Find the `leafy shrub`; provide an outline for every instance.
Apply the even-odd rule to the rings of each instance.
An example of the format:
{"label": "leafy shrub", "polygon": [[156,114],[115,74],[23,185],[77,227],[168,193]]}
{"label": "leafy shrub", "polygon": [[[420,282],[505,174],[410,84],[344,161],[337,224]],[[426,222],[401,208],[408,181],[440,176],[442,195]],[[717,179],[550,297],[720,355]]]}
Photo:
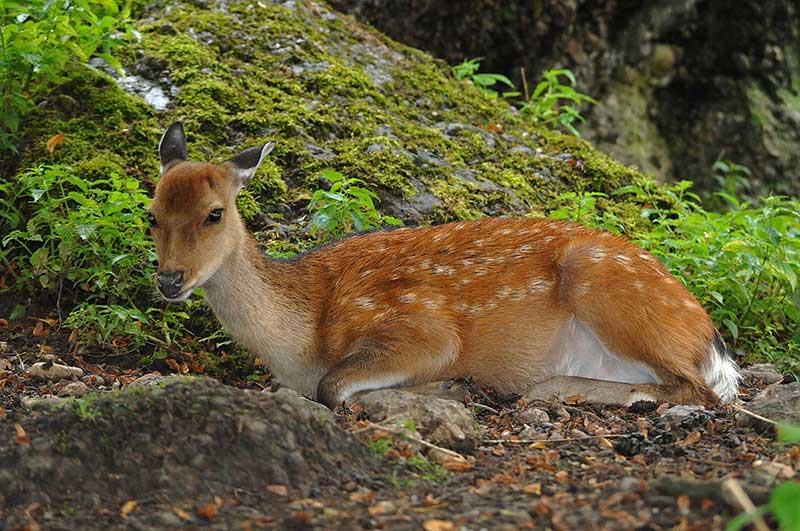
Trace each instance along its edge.
{"label": "leafy shrub", "polygon": [[47,83],[55,79],[62,71],[67,63],[74,58],[84,62],[94,55],[101,57],[121,71],[121,66],[110,52],[126,36],[138,37],[138,33],[126,24],[130,11],[127,6],[121,10],[115,0],[4,0],[0,5],[0,84],[0,152],[15,149],[13,144],[23,115],[31,109]]}
{"label": "leafy shrub", "polygon": [[751,191],[751,181],[752,173],[748,167],[719,157],[712,165],[712,178],[715,184],[714,188],[718,193],[712,195],[706,199],[706,202],[712,210],[724,210],[728,208],[728,204],[723,197],[727,196],[734,196],[740,199],[752,200],[753,198],[749,195]]}
{"label": "leafy shrub", "polygon": [[168,330],[158,329],[158,322],[148,317],[154,313],[182,330],[181,322],[189,318],[185,313],[156,309],[142,310],[143,302],[152,298],[150,280],[154,272],[155,252],[147,234],[145,207],[149,200],[137,179],[113,174],[107,178],[89,181],[77,176],[68,165],[49,165],[33,168],[19,175],[14,183],[6,183],[0,191],[0,205],[20,205],[3,219],[9,231],[1,241],[0,255],[17,272],[16,288],[69,294],[63,298],[77,303],[65,320],[66,325],[88,332],[93,341],[112,345],[117,336],[129,336],[135,346],[146,343],[169,344]]}
{"label": "leafy shrub", "polygon": [[[492,73],[478,73],[481,58],[473,58],[453,67],[457,79],[468,79],[481,90],[494,98],[499,94],[493,87],[500,83],[512,89],[503,93],[503,97],[512,98],[522,95],[524,99],[514,101],[523,116],[535,123],[548,126],[558,126],[576,136],[581,136],[573,124],[577,121],[586,121],[576,106],[586,103],[598,103],[592,98],[573,89],[576,81],[573,73],[567,69],[555,69],[547,70],[542,73],[543,80],[538,83],[531,94],[528,94],[527,85],[523,72],[524,94],[514,90],[516,86],[504,75]],[[565,78],[569,84],[562,83],[560,78]]]}
{"label": "leafy shrub", "polygon": [[362,187],[365,183],[359,179],[346,177],[338,171],[328,169],[321,172],[323,177],[331,182],[330,190],[319,189],[313,195],[307,208],[314,213],[311,225],[311,234],[321,240],[339,237],[353,231],[361,231],[379,227],[384,224],[391,225],[403,225],[400,220],[390,216],[383,216],[376,210],[375,203],[378,199],[377,195],[369,189]]}
{"label": "leafy shrub", "polygon": [[[571,71],[567,69],[551,69],[542,73],[543,80],[539,82],[533,91],[520,108],[521,113],[535,123],[561,127],[576,136],[581,136],[572,123],[585,120],[576,106],[586,103],[598,103],[594,99],[573,89],[576,79]],[[570,84],[563,84],[560,80],[563,76]]]}
{"label": "leafy shrub", "polygon": [[[756,208],[725,194],[730,210],[722,213],[706,211],[700,205],[700,198],[689,190],[691,182],[683,181],[660,189],[655,183],[626,186],[616,191],[615,195],[633,195],[643,206],[641,215],[651,221],[650,229],[633,235],[637,243],[657,256],[670,271],[682,280],[709,312],[713,320],[722,327],[734,348],[745,352],[750,360],[769,360],[792,372],[800,372],[800,295],[797,288],[797,276],[800,269],[800,202],[782,197],[765,197],[762,207]],[[555,219],[569,219],[614,232],[621,232],[624,228],[613,214],[595,209],[596,193],[579,195],[570,194],[566,205],[550,213]]]}
{"label": "leafy shrub", "polygon": [[[492,88],[499,83],[514,90],[515,86],[505,75],[493,73],[478,73],[482,58],[475,58],[464,61],[460,64],[453,67],[453,69],[457,79],[462,80],[466,79],[470,81],[483,92],[493,97],[498,96],[498,91]],[[504,92],[502,97],[509,97],[518,96],[520,92]]]}

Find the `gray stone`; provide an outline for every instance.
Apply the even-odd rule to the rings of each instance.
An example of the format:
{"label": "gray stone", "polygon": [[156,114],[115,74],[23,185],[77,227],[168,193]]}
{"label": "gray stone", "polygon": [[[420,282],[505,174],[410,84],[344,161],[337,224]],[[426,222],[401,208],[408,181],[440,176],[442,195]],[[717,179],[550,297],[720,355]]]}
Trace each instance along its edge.
{"label": "gray stone", "polygon": [[407,419],[413,420],[417,430],[424,439],[435,444],[458,450],[465,449],[472,449],[479,434],[475,419],[465,406],[453,400],[421,395],[409,392],[396,390],[381,390],[368,393],[362,396],[357,400],[373,422],[380,422],[390,419],[401,421]]}
{"label": "gray stone", "polygon": [[[753,400],[745,405],[745,409],[770,420],[795,424],[800,424],[800,382],[794,382],[784,385],[771,385],[758,394]],[[738,423],[743,426],[756,425],[762,425],[763,422],[754,417],[743,412],[738,412]]]}
{"label": "gray stone", "polygon": [[49,395],[43,395],[36,397],[24,397],[20,400],[24,408],[31,410],[40,410],[48,408],[52,406],[61,404],[65,402],[65,399],[63,398],[47,394]]}
{"label": "gray stone", "polygon": [[663,418],[674,421],[680,421],[691,416],[692,415],[699,412],[708,412],[703,406],[695,405],[676,405],[664,411],[661,416]]}
{"label": "gray stone", "polygon": [[773,364],[767,363],[758,363],[742,369],[741,374],[743,383],[747,386],[754,387],[764,387],[779,382],[783,380],[783,376],[776,368]]}
{"label": "gray stone", "polygon": [[532,407],[533,408],[528,408],[518,413],[515,421],[533,426],[538,426],[544,423],[550,423],[550,418],[547,412],[543,409]]}
{"label": "gray stone", "polygon": [[163,381],[166,377],[157,372],[153,372],[141,376],[130,383],[128,387],[132,388],[153,386],[158,384]]}
{"label": "gray stone", "polygon": [[84,395],[90,392],[89,388],[86,384],[81,381],[76,381],[69,383],[63,387],[58,391],[58,396],[65,397],[79,397]]}
{"label": "gray stone", "polygon": [[80,377],[84,374],[83,370],[77,367],[73,367],[51,362],[38,362],[31,366],[28,371],[31,376],[43,379],[56,380],[74,377]]}

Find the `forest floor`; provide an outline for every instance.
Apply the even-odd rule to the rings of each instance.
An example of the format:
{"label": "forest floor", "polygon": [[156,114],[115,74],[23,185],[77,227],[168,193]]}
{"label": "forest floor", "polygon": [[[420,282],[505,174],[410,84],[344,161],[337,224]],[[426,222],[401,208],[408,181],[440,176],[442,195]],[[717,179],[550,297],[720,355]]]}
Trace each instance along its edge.
{"label": "forest floor", "polygon": [[[33,482],[56,477],[71,502],[55,501],[59,496],[4,494],[0,487],[0,529],[154,529],[171,528],[252,529],[266,528],[317,529],[424,529],[429,531],[463,529],[672,529],[693,530],[720,529],[739,512],[735,498],[721,483],[732,477],[757,505],[766,501],[771,483],[795,476],[800,464],[800,447],[776,444],[774,433],[767,426],[743,427],[732,407],[710,410],[671,411],[668,404],[638,403],[629,408],[583,404],[579,397],[562,403],[498,399],[467,384],[466,407],[478,423],[478,438],[459,450],[463,460],[421,458],[419,451],[429,449],[402,435],[397,424],[373,422],[358,406],[347,412],[337,412],[334,422],[366,443],[366,456],[341,456],[342,465],[323,472],[323,480],[288,478],[286,484],[272,483],[254,488],[252,480],[198,481],[199,488],[187,488],[182,477],[174,477],[154,492],[142,492],[128,499],[112,488],[88,492],[97,481],[84,483],[80,466],[67,473],[49,468]],[[65,394],[66,384],[84,380],[95,396],[126,387],[147,373],[122,357],[71,356],[66,335],[43,335],[35,321],[26,326],[0,331],[0,432],[0,468],[12,466],[21,453],[35,451],[37,437],[51,430],[46,408],[31,406],[38,396]],[[82,369],[85,375],[57,381],[36,378],[29,374],[33,363],[47,360]],[[134,415],[115,428],[130,434],[150,433],[164,424],[146,415]],[[137,455],[117,455],[115,459],[137,461],[143,455],[160,456],[158,437],[140,439]],[[75,433],[93,433],[95,418],[90,415],[70,420]],[[262,391],[263,384],[232,380],[218,388],[241,394],[235,387]],[[348,473],[347,461],[367,462],[368,474]],[[742,387],[742,399],[746,403],[759,389]],[[298,442],[301,447],[321,444],[314,436]],[[89,440],[87,444],[100,446],[108,442]],[[222,442],[212,453],[226,452]]]}

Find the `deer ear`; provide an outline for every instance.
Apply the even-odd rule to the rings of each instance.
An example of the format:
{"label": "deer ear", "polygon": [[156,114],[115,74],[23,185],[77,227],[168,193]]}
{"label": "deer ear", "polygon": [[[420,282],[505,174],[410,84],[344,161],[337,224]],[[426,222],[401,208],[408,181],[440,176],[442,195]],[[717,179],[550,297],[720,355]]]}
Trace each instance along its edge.
{"label": "deer ear", "polygon": [[271,141],[261,146],[252,147],[243,151],[227,162],[232,168],[232,172],[237,180],[238,188],[240,189],[248,185],[262,162],[275,146],[275,141]]}
{"label": "deer ear", "polygon": [[161,164],[160,167],[162,176],[171,165],[187,160],[187,151],[185,134],[181,121],[171,124],[162,137],[159,144],[159,152]]}

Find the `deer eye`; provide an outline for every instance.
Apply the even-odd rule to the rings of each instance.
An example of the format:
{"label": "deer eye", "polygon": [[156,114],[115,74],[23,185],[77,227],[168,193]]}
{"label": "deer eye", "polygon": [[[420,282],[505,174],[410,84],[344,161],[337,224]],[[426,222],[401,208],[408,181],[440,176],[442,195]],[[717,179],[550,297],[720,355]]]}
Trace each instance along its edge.
{"label": "deer eye", "polygon": [[150,227],[157,227],[158,225],[157,221],[154,215],[153,214],[148,212],[147,214],[147,218],[150,225]]}
{"label": "deer eye", "polygon": [[216,224],[220,222],[222,218],[223,208],[218,208],[211,211],[208,215],[205,222],[207,224]]}

